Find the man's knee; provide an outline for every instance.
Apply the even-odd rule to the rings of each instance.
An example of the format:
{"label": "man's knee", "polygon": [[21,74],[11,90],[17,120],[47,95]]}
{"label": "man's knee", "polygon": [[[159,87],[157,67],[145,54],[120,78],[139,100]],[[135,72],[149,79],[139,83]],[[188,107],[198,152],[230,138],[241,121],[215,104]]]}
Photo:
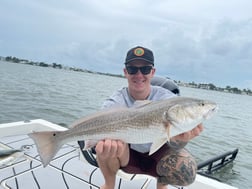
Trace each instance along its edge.
{"label": "man's knee", "polygon": [[167,184],[174,185],[183,186],[187,186],[193,183],[195,179],[196,175],[197,174],[193,174],[188,176],[189,175],[184,176],[181,174],[175,174],[172,176],[161,176],[157,178],[157,182],[164,185],[169,185]]}
{"label": "man's knee", "polygon": [[175,151],[166,155],[158,162],[157,167],[157,171],[158,175],[160,175],[158,178],[158,182],[163,184],[167,184],[185,186],[190,184],[194,182],[196,176],[197,166],[195,159],[185,150],[181,150],[179,151]]}

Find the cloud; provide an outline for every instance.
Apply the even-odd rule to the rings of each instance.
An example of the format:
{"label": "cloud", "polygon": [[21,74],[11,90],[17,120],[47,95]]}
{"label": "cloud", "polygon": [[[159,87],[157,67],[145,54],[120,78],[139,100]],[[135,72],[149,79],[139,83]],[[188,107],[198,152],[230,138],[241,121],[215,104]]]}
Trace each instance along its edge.
{"label": "cloud", "polygon": [[49,63],[53,62],[100,71],[116,73],[122,73],[123,62],[128,49],[136,45],[142,45],[153,49],[158,73],[178,80],[202,82],[211,82],[221,86],[234,85],[245,87],[251,86],[251,79],[252,71],[250,71],[252,54],[252,15],[251,10],[252,2],[244,0],[240,1],[231,0],[227,2],[214,0],[197,2],[193,0],[171,1],[167,0],[151,1],[130,1],[126,0],[120,1],[110,0],[102,2],[97,0],[89,1],[76,1],[72,2],[64,0],[60,3],[56,1],[27,1],[23,2],[2,1],[0,8],[0,20],[2,24],[0,34],[0,51],[2,56],[15,56],[32,60],[44,61]]}

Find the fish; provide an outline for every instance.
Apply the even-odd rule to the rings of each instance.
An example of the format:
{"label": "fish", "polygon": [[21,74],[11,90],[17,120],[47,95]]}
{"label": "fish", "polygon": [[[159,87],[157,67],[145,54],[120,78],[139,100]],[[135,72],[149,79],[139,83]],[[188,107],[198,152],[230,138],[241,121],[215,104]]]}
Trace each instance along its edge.
{"label": "fish", "polygon": [[24,156],[24,152],[22,150],[16,149],[10,149],[6,150],[0,150],[0,167],[5,167],[11,165],[20,158]]}
{"label": "fish", "polygon": [[208,118],[210,118],[217,108],[217,104],[213,101],[194,98],[184,97],[180,96],[158,101],[137,101],[132,108],[120,107],[112,108],[98,111],[92,114],[81,118],[76,121],[65,131],[52,131],[32,132],[27,135],[33,139],[43,165],[45,167],[49,164],[60,148],[65,144],[69,142],[83,140],[85,141],[85,145],[84,150],[92,147],[96,145],[98,141],[106,139],[111,139],[124,141],[126,143],[137,144],[152,143],[149,154],[150,155],[157,151],[163,144],[170,141],[170,138],[180,134],[191,130]]}

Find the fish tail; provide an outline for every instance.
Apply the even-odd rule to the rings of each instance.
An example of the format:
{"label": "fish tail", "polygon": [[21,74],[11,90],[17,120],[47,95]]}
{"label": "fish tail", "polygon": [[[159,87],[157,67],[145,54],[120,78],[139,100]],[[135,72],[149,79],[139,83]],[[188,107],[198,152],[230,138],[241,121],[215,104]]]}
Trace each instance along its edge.
{"label": "fish tail", "polygon": [[62,141],[57,136],[59,135],[60,131],[46,131],[42,132],[34,132],[27,135],[33,139],[35,143],[40,157],[42,162],[43,166],[46,167],[56,154],[58,152],[62,145]]}

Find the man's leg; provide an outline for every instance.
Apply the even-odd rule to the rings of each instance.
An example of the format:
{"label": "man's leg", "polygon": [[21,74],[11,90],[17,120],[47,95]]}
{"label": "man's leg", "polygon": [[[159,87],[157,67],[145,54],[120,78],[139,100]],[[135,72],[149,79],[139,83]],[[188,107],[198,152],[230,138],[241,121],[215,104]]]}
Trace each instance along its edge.
{"label": "man's leg", "polygon": [[169,148],[167,149],[163,152],[160,153],[162,154],[158,159],[158,163],[156,168],[157,172],[157,174],[161,176],[159,177],[158,178],[158,183],[163,184],[167,184],[185,186],[191,184],[195,180],[197,168],[197,165],[195,160],[190,153],[183,148],[187,143],[190,140],[194,138],[200,134],[203,130],[204,128],[202,124],[199,124],[199,125],[190,131],[183,133],[172,138],[169,144]]}
{"label": "man's leg", "polygon": [[195,160],[190,154],[187,150],[183,149],[178,150],[174,150],[170,148],[170,149],[166,151],[166,155],[163,156],[158,163],[156,168],[159,176],[157,182],[161,185],[165,185],[169,184],[173,185],[186,186],[190,184],[195,180],[197,168],[197,165]]}
{"label": "man's leg", "polygon": [[168,186],[160,183],[158,181],[157,183],[157,189],[168,189]]}

